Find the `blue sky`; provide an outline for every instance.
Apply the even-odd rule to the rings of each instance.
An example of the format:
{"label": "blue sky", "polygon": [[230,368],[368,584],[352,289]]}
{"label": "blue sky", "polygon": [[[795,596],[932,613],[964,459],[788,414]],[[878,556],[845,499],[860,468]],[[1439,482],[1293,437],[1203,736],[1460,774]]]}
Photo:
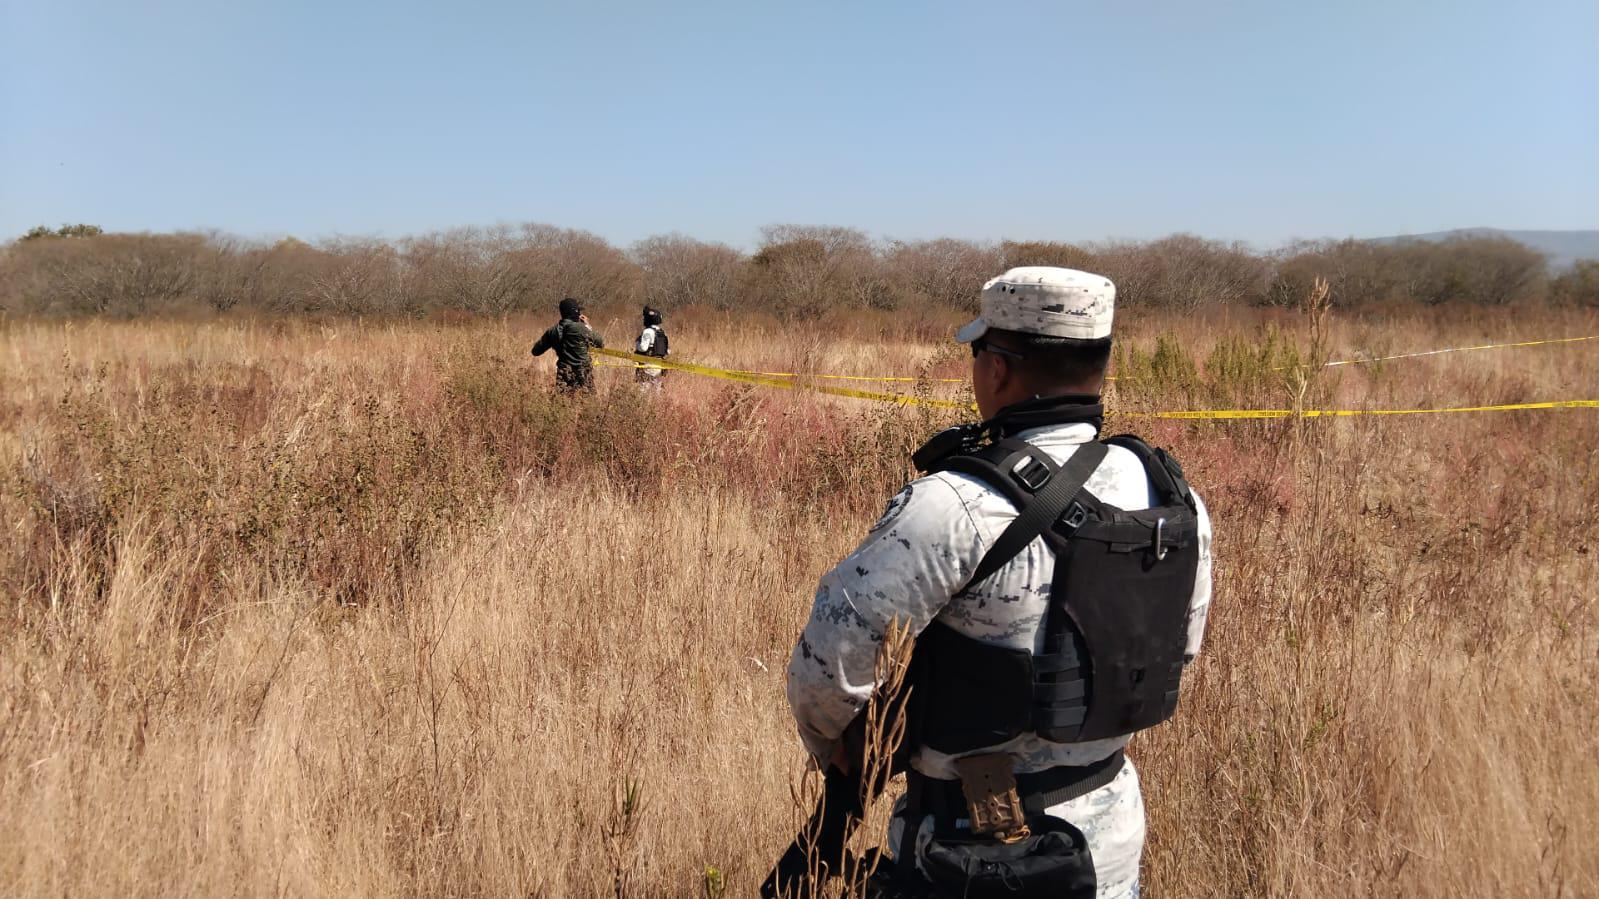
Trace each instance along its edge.
{"label": "blue sky", "polygon": [[370,3],[0,0],[0,239],[39,223],[94,222],[115,230],[219,229],[248,236],[401,235],[464,225],[535,221],[591,230],[619,244],[670,231],[752,247],[764,223],[846,224],[886,238],[1140,239],[1181,231],[1272,246],[1288,238],[1424,232],[1456,227],[1599,228],[1599,2],[1353,2],[837,3]]}

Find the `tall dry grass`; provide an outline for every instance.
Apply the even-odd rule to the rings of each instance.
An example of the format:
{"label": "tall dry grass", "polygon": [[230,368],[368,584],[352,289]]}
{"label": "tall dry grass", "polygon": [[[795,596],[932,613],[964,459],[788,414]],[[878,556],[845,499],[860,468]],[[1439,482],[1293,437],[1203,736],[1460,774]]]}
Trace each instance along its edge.
{"label": "tall dry grass", "polygon": [[[0,879],[9,895],[748,895],[798,824],[802,757],[783,703],[782,670],[817,576],[852,546],[908,471],[905,454],[943,416],[673,376],[660,396],[641,395],[621,371],[604,371],[598,397],[564,403],[524,358],[535,325],[517,320],[449,326],[225,320],[207,323],[6,323],[0,333],[0,616]],[[1112,422],[1175,447],[1217,518],[1217,593],[1205,654],[1193,669],[1179,717],[1133,742],[1151,810],[1144,879],[1149,895],[1591,895],[1599,891],[1599,785],[1595,607],[1599,415],[1578,412],[1194,425],[1123,417]],[[1129,320],[1117,408],[1289,403],[1293,361],[1311,354],[1303,321],[1286,313],[1271,320]],[[1383,406],[1599,396],[1593,349],[1577,345],[1328,370],[1310,394],[1329,403]],[[792,325],[707,314],[678,321],[672,344],[683,356],[747,369],[960,375],[960,354],[884,319],[796,334]],[[1593,316],[1551,312],[1530,316],[1332,322],[1328,349],[1374,353],[1549,333],[1599,333]]]}

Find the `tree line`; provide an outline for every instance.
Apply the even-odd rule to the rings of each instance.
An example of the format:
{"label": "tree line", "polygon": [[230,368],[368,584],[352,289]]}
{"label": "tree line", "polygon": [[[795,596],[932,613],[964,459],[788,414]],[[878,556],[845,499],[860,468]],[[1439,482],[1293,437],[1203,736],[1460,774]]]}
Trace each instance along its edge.
{"label": "tree line", "polygon": [[1321,277],[1330,284],[1332,304],[1349,309],[1456,304],[1487,306],[1538,303],[1599,305],[1599,262],[1583,262],[1567,272],[1551,274],[1543,254],[1507,238],[1468,237],[1441,242],[1372,243],[1350,239],[1298,242],[1273,252],[1257,252],[1242,244],[1179,234],[1151,241],[1113,241],[1079,244],[1041,241],[875,240],[853,227],[769,225],[754,253],[677,234],[653,236],[622,249],[589,232],[540,224],[459,229],[394,240],[335,238],[310,243],[293,238],[261,243],[217,233],[106,233],[93,224],[34,229],[0,249],[0,312],[15,315],[148,315],[198,311],[225,312],[420,315],[449,310],[487,315],[548,310],[561,296],[579,296],[600,312],[647,303],[663,308],[758,309],[780,317],[801,318],[852,310],[975,309],[982,281],[1008,267],[1033,264],[1067,266],[1101,273],[1116,281],[1120,305],[1190,311],[1211,307],[1292,305]]}

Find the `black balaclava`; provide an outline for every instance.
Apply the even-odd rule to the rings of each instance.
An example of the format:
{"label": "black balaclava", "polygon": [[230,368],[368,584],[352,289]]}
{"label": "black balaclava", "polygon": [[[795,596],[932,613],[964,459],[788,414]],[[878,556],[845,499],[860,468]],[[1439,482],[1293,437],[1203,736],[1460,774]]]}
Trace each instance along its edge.
{"label": "black balaclava", "polygon": [[567,297],[560,301],[558,308],[559,308],[560,315],[563,320],[577,320],[583,311],[583,307],[580,301],[571,297]]}
{"label": "black balaclava", "polygon": [[643,309],[643,321],[646,326],[657,326],[663,324],[663,318],[660,311],[646,305]]}

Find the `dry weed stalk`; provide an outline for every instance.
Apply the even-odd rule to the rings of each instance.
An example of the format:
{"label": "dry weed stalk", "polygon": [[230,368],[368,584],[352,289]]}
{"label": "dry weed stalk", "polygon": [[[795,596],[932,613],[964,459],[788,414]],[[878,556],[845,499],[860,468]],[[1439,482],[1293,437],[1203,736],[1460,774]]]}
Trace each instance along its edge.
{"label": "dry weed stalk", "polygon": [[[860,728],[851,727],[842,738],[846,755],[858,765],[859,801],[866,814],[855,829],[857,844],[886,831],[884,816],[875,813],[892,777],[898,773],[896,759],[906,734],[908,705],[913,687],[906,680],[914,650],[915,636],[906,622],[896,617],[888,623],[874,662],[874,682],[879,686],[861,714],[865,717]],[[810,884],[826,886],[827,894],[845,899],[864,895],[866,885],[880,863],[880,851],[874,848],[861,853],[851,851],[846,843],[841,857],[826,857],[818,845],[821,822],[827,815],[827,792],[822,785],[822,773],[813,760],[807,762],[798,788],[790,790],[797,819],[818,826],[800,832],[806,847],[806,865]],[[810,817],[817,808],[821,814]]]}
{"label": "dry weed stalk", "polygon": [[1298,447],[1304,435],[1305,422],[1304,411],[1318,404],[1324,395],[1316,389],[1326,371],[1325,364],[1332,356],[1329,342],[1328,319],[1331,311],[1330,284],[1318,276],[1298,307],[1308,329],[1308,348],[1289,370],[1287,381],[1293,415],[1293,444]]}
{"label": "dry weed stalk", "polygon": [[[874,663],[874,682],[878,684],[877,693],[867,707],[862,772],[862,801],[868,813],[861,827],[871,841],[887,829],[880,816],[873,814],[875,799],[885,794],[896,767],[895,760],[900,753],[907,730],[909,705],[914,686],[906,681],[914,652],[915,636],[906,622],[896,617],[886,629]],[[875,872],[880,862],[880,852],[862,854],[862,863],[845,868],[844,897],[862,896],[867,882]]]}
{"label": "dry weed stalk", "polygon": [[[785,786],[800,754],[783,697],[783,667],[819,572],[847,553],[906,475],[905,450],[930,428],[920,413],[681,378],[647,401],[623,378],[592,402],[564,404],[523,360],[533,322],[450,326],[277,322],[4,324],[0,332],[0,774],[0,879],[10,895],[715,895],[752,886],[794,833]],[[1148,804],[1145,888],[1151,895],[1599,895],[1599,862],[1579,835],[1599,831],[1597,694],[1599,546],[1586,536],[1599,498],[1599,415],[1568,413],[1299,421],[1301,453],[1285,453],[1279,425],[1132,423],[1181,458],[1217,521],[1217,591],[1205,650],[1185,681],[1182,714],[1133,742]],[[1292,317],[1125,317],[1123,337],[1180,375],[1203,359],[1207,384],[1139,383],[1121,391],[1146,409],[1177,408],[1212,394],[1282,402]],[[1592,353],[1552,349],[1347,368],[1305,390],[1302,405],[1466,404],[1491,395],[1596,395]],[[1322,315],[1311,347],[1411,349],[1482,342],[1485,332],[1599,334],[1599,315],[1571,309],[1517,317]],[[726,367],[795,370],[806,361],[783,349],[771,322],[754,316],[684,324],[673,343]],[[828,360],[855,372],[914,372],[932,353],[913,329],[870,341],[832,333]],[[930,374],[959,376],[956,358]]]}

